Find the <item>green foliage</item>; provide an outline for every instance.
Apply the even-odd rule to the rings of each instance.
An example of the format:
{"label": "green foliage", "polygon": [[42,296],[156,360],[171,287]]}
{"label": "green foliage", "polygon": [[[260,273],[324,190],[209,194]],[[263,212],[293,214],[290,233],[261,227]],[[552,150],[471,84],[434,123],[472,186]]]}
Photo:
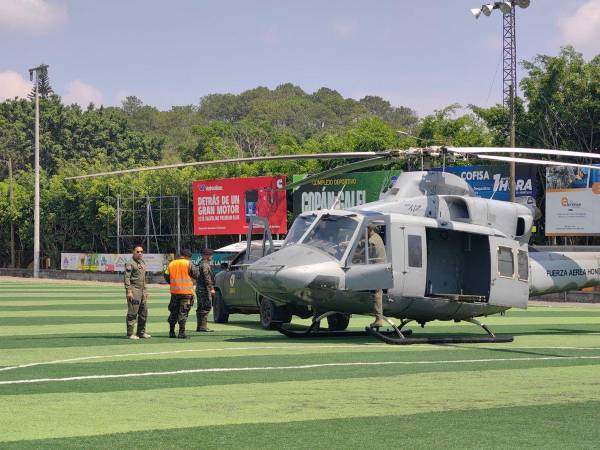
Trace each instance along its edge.
{"label": "green foliage", "polygon": [[543,55],[536,57],[533,61],[523,63],[529,75],[522,80],[521,87],[528,101],[528,111],[526,117],[527,135],[523,137],[530,143],[539,143],[544,147],[568,149],[582,151],[591,151],[600,149],[600,131],[598,127],[600,120],[600,54],[586,63],[581,54],[576,52],[573,47],[568,46],[563,48],[558,56],[554,57]]}
{"label": "green foliage", "polygon": [[[121,113],[110,109],[89,107],[85,112],[77,105],[65,106],[57,95],[40,101],[40,164],[51,174],[55,174],[66,161],[77,161],[81,163],[105,157],[115,166],[140,162],[147,164],[161,159],[163,142],[160,138],[146,136],[142,133],[131,131],[126,120]],[[13,139],[10,152],[25,156],[20,159],[21,167],[27,164],[33,165],[34,129],[34,107],[31,101],[14,99],[0,103],[0,136],[18,133],[18,143]],[[1,142],[0,157],[9,151]],[[9,124],[13,131],[8,130]]]}
{"label": "green foliage", "polygon": [[429,145],[439,145],[443,144],[457,146],[485,146],[490,145],[493,139],[492,134],[485,124],[473,114],[456,115],[461,106],[457,104],[453,104],[426,117],[422,120],[418,128],[417,137]]}
{"label": "green foliage", "polygon": [[[600,130],[598,126],[600,122],[600,54],[586,63],[581,54],[576,52],[572,46],[563,47],[558,56],[539,55],[531,61],[524,61],[523,65],[527,72],[520,84],[525,100],[516,99],[516,140],[518,146],[529,147],[566,149],[576,151],[597,151],[600,147]],[[494,145],[508,145],[508,112],[501,104],[490,108],[471,107],[476,115],[482,119],[495,134],[493,141]]]}

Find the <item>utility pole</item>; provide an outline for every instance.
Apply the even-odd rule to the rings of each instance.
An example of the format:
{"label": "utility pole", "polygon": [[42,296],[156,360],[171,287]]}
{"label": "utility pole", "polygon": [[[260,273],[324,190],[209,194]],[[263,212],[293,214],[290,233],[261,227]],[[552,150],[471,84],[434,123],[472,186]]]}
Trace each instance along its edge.
{"label": "utility pole", "polygon": [[48,65],[43,64],[35,68],[29,69],[30,81],[33,81],[35,72],[35,144],[34,167],[35,176],[34,187],[34,250],[33,275],[34,279],[39,277],[40,261],[40,180],[39,153],[39,74],[43,71],[47,71]]}
{"label": "utility pole", "polygon": [[[517,84],[516,79],[516,39],[515,35],[516,29],[515,14],[516,6],[523,8],[527,8],[530,4],[530,0],[509,0],[505,1],[499,1],[489,4],[484,4],[479,8],[471,9],[472,14],[478,19],[482,12],[485,16],[490,16],[494,9],[499,9],[503,15],[503,104],[509,112],[510,142],[510,147],[516,147],[516,121],[515,104]],[[516,165],[514,161],[510,161],[510,174],[509,178],[510,186],[510,198],[511,202],[515,202],[516,185]],[[514,158],[516,154],[512,153],[509,155]]]}

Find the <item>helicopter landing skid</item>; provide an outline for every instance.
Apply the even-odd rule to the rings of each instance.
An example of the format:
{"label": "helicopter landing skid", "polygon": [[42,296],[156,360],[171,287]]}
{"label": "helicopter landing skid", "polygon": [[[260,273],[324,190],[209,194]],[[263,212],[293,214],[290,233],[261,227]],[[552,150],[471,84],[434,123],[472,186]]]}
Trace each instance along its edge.
{"label": "helicopter landing skid", "polygon": [[488,336],[477,336],[455,337],[450,336],[434,337],[406,337],[407,333],[400,330],[411,320],[403,320],[399,328],[394,325],[389,319],[384,318],[394,329],[395,333],[385,332],[380,332],[378,328],[369,327],[365,327],[365,331],[380,340],[388,344],[397,345],[430,344],[449,344],[472,343],[504,343],[513,342],[514,337],[510,335],[496,335],[484,324],[472,318],[464,320],[480,327],[485,330]]}
{"label": "helicopter landing skid", "polygon": [[[363,337],[368,335],[370,333],[363,331],[334,331],[325,329],[325,330],[318,328],[319,320],[315,320],[310,326],[302,330],[295,330],[284,328],[281,324],[276,326],[275,329],[285,336],[292,338],[320,338],[343,337]],[[397,334],[395,330],[391,331],[380,332],[381,335],[385,337]],[[406,330],[402,333],[406,336],[412,335],[412,330]],[[325,315],[318,318],[321,319]]]}

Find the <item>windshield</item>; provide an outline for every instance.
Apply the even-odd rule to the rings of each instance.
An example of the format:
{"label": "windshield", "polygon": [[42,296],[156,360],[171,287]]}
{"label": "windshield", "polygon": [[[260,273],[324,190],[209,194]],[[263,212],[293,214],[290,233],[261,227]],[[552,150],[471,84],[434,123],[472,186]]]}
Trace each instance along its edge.
{"label": "windshield", "polygon": [[314,221],[316,217],[315,215],[310,215],[308,216],[298,216],[294,221],[288,233],[284,242],[284,245],[291,245],[296,244],[306,231],[309,227]]}
{"label": "windshield", "polygon": [[339,260],[343,255],[358,225],[358,221],[354,218],[341,216],[330,216],[324,215],[302,243],[317,248],[329,254]]}

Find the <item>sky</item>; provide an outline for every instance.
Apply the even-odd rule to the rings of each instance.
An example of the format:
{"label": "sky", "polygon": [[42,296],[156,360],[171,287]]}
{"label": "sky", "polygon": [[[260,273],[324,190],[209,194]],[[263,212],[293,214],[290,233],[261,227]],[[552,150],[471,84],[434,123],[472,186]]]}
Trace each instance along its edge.
{"label": "sky", "polygon": [[[145,103],[166,111],[175,105],[198,104],[201,97],[213,93],[239,93],[258,86],[273,88],[288,81],[311,93],[323,87],[334,89],[344,96],[359,99],[367,95],[379,95],[397,106],[408,106],[422,116],[453,103],[489,106],[502,101],[502,20],[499,10],[475,20],[469,9],[481,6],[480,0],[439,0],[419,1],[397,0],[306,0],[302,1],[274,0],[170,0],[0,0],[0,100],[26,95],[31,91],[28,69],[43,63],[48,64],[51,85],[66,103],[117,105],[128,95],[135,95]],[[561,46],[572,44],[588,60],[600,53],[600,0],[532,0],[528,9],[516,9],[517,60],[530,60],[538,54],[558,55]]]}

